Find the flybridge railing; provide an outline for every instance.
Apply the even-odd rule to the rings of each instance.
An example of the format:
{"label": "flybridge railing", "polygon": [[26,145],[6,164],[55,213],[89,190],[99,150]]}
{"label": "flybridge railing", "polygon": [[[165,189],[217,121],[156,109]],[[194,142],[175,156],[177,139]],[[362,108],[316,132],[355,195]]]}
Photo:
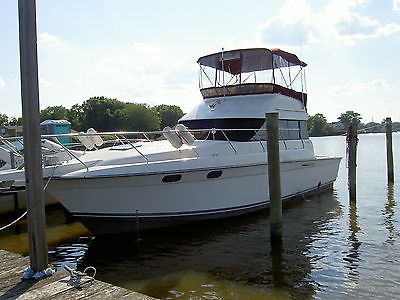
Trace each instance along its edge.
{"label": "flybridge railing", "polygon": [[[74,133],[64,134],[49,134],[41,136],[42,140],[50,140],[57,144],[57,148],[48,149],[44,144],[42,149],[43,163],[44,167],[48,163],[52,163],[48,158],[46,161],[46,155],[53,155],[58,152],[67,152],[70,158],[63,161],[75,159],[83,165],[88,172],[89,167],[80,157],[87,151],[82,142],[77,142],[79,137],[105,137],[101,145],[93,148],[95,150],[101,148],[118,146],[119,145],[129,145],[149,164],[149,156],[140,151],[138,143],[144,143],[159,140],[165,140],[164,131],[151,131],[147,132],[137,131],[119,131],[117,132]],[[187,129],[194,137],[197,142],[212,140],[226,141],[234,153],[237,154],[239,150],[235,146],[235,142],[258,142],[263,152],[266,152],[265,145],[267,133],[265,128],[247,129],[222,129],[213,128],[209,129]],[[23,137],[0,137],[0,151],[3,150],[9,151],[10,158],[9,160],[11,168],[23,168]],[[59,137],[71,137],[75,142],[63,144],[57,138]],[[281,128],[281,136],[285,149],[287,149],[287,145]],[[179,136],[179,130],[170,130],[173,132]],[[16,157],[19,159],[20,165],[15,164]],[[198,157],[199,156],[195,148],[191,147]],[[77,151],[72,149],[83,149],[83,151]],[[299,138],[302,142],[304,148],[303,138]],[[295,131],[296,129],[283,129]]]}

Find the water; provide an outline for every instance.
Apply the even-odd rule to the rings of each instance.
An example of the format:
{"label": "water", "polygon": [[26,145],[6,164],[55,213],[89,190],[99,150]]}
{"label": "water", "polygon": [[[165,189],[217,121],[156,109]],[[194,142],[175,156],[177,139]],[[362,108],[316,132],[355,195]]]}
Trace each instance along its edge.
{"label": "water", "polygon": [[[82,269],[89,265],[95,266],[98,272],[96,278],[143,293],[165,299],[310,299],[377,298],[384,299],[400,297],[400,253],[399,196],[400,167],[398,157],[400,146],[400,134],[394,134],[393,141],[395,160],[395,185],[388,185],[386,181],[386,161],[385,138],[383,134],[359,135],[358,160],[357,205],[350,205],[348,199],[345,158],[341,163],[339,175],[332,192],[297,202],[283,212],[283,229],[284,237],[282,251],[276,250],[272,253],[269,238],[269,219],[267,213],[263,212],[225,221],[215,222],[205,225],[186,226],[163,231],[157,234],[142,234],[139,242],[135,234],[93,239],[78,223],[61,224],[50,228],[53,238],[49,252],[52,263],[59,267],[65,264]],[[345,157],[345,137],[313,138],[315,153]],[[0,237],[0,248],[14,247],[14,251],[25,252],[14,245],[12,240],[24,240],[23,234],[8,235],[3,233]]]}

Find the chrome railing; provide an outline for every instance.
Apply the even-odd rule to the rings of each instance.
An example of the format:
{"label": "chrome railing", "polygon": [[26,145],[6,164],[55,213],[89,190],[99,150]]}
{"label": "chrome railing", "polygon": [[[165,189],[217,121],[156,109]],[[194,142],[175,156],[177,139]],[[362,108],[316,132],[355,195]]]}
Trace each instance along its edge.
{"label": "chrome railing", "polygon": [[[137,151],[141,157],[145,160],[148,165],[150,159],[142,152],[138,148],[135,144],[137,142],[148,142],[156,140],[164,140],[163,131],[150,131],[146,132],[138,131],[119,131],[117,132],[78,133],[56,134],[51,134],[41,135],[41,139],[48,139],[54,141],[59,145],[73,158],[79,162],[89,171],[89,166],[76,155],[72,149],[83,149],[83,151],[87,151],[81,143],[76,140],[80,136],[99,136],[104,137],[104,145],[100,147],[112,147],[122,144],[127,144]],[[234,132],[247,132],[250,137],[247,141],[258,142],[263,152],[267,152],[264,144],[266,141],[266,129],[261,128],[253,129],[221,129],[213,128],[209,129],[187,129],[194,135],[196,142],[200,142],[208,140],[225,140],[236,156],[238,150],[235,146],[235,142],[241,142],[240,139],[235,138]],[[13,141],[20,143],[23,147],[23,137],[0,137],[0,146],[5,145],[13,155],[23,156],[22,151],[18,150],[17,146],[13,144]],[[74,141],[70,143],[61,143],[57,138],[59,137],[70,137]],[[286,150],[288,149],[286,142],[281,133],[281,139]],[[303,139],[299,138],[302,142],[303,148],[305,147]],[[193,151],[199,156],[197,151],[192,147]],[[178,130],[171,130],[175,132],[179,134]]]}

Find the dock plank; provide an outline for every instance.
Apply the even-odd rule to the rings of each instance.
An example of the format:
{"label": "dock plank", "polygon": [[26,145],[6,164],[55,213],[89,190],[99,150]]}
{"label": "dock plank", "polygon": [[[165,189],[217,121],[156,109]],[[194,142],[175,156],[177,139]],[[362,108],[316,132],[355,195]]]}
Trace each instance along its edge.
{"label": "dock plank", "polygon": [[86,277],[82,278],[79,285],[70,280],[69,274],[63,270],[57,272],[53,275],[38,281],[33,279],[29,280],[21,280],[23,270],[29,266],[29,258],[2,250],[0,250],[0,299],[19,299],[23,300],[30,299],[84,299],[89,297],[92,299],[116,299],[121,298],[128,299],[147,300],[156,299],[149,296],[143,295],[127,289],[111,285],[111,284],[96,280],[90,280]]}

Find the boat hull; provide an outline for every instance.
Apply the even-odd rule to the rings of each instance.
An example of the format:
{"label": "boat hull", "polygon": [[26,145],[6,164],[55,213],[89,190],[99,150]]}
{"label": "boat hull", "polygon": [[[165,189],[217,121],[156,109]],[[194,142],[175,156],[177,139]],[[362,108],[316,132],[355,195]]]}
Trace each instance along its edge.
{"label": "boat hull", "polygon": [[[128,176],[82,179],[57,179],[52,181],[48,191],[57,199],[80,221],[95,235],[153,229],[184,224],[195,221],[218,219],[240,215],[260,210],[268,206],[269,202],[268,185],[268,172],[266,164],[255,164],[246,166],[234,166],[214,169],[194,170],[187,170],[180,172],[147,175],[139,174]],[[320,192],[325,189],[331,187],[336,177],[340,158],[325,158],[306,161],[288,162],[281,163],[282,199],[288,200],[310,193]]]}

